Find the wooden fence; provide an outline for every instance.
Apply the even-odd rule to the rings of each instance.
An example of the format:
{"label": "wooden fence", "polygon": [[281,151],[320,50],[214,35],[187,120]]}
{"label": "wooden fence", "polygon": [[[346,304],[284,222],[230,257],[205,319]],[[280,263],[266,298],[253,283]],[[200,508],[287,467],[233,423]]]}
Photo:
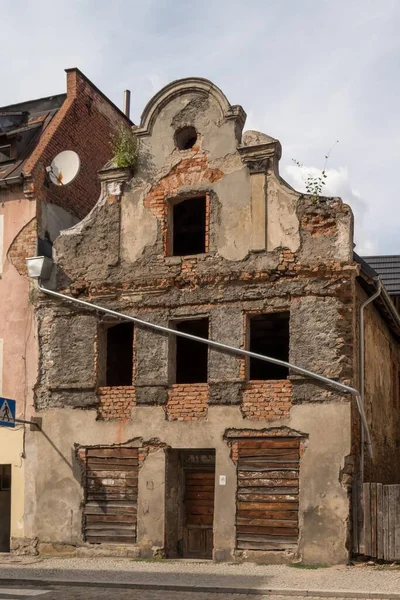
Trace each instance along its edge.
{"label": "wooden fence", "polygon": [[377,483],[363,483],[362,506],[363,517],[362,522],[362,529],[359,544],[359,552],[370,557],[389,561],[394,560],[400,560],[400,484],[394,485],[385,485]]}

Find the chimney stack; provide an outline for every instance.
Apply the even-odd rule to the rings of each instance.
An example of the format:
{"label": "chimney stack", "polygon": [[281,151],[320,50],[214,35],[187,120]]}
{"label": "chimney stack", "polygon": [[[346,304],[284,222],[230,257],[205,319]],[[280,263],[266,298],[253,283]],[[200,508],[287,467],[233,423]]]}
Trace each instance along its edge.
{"label": "chimney stack", "polygon": [[124,100],[123,111],[125,115],[129,118],[130,118],[130,98],[131,94],[130,90],[125,90],[124,93]]}

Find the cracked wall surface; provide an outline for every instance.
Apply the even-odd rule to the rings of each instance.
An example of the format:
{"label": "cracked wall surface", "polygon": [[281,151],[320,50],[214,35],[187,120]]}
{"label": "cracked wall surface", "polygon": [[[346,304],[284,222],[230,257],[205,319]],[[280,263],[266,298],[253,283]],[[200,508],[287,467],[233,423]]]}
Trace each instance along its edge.
{"label": "cracked wall surface", "polygon": [[[183,318],[209,317],[209,338],[237,347],[246,346],[246,317],[253,312],[290,312],[290,360],[303,367],[347,383],[353,379],[354,280],[358,273],[352,259],[352,213],[338,198],[310,198],[297,193],[279,177],[278,166],[281,150],[279,141],[258,132],[242,132],[245,116],[242,108],[230,105],[221,91],[208,81],[195,79],[172,83],[154,97],[146,107],[137,134],[139,141],[139,161],[134,173],[109,166],[101,172],[102,190],[98,203],[83,221],[62,233],[55,244],[57,267],[49,284],[62,292],[165,326]],[[309,441],[300,468],[300,537],[296,553],[257,553],[259,560],[325,562],[346,562],[350,504],[347,489],[339,479],[351,446],[350,398],[312,380],[290,374],[290,381],[249,383],[245,361],[236,355],[208,349],[208,384],[176,386],[171,376],[173,347],[168,336],[143,327],[135,327],[132,403],[121,402],[121,415],[99,383],[98,363],[100,315],[38,295],[36,301],[40,346],[40,370],[36,389],[35,406],[56,449],[47,454],[48,470],[39,473],[34,460],[31,466],[31,486],[36,478],[34,499],[36,518],[28,518],[31,535],[45,541],[82,545],[80,506],[82,490],[70,449],[74,444],[121,444],[135,437],[156,437],[172,448],[214,448],[216,452],[216,482],[220,474],[227,475],[227,486],[215,488],[214,555],[229,561],[235,553],[235,509],[236,470],[223,434],[228,427],[266,429],[287,427],[303,431]],[[161,447],[145,460],[139,483],[138,520],[138,548],[145,556],[164,545],[165,453]],[[170,256],[167,242],[170,224],[170,202],[201,195],[209,198],[209,247],[206,253],[189,256]],[[189,125],[197,130],[197,140],[191,148],[182,151],[176,147],[175,132]],[[49,487],[49,473],[54,481],[71,488],[70,501],[64,493],[61,505]],[[72,521],[56,523],[60,509],[73,514]],[[50,517],[43,508],[52,505]],[[37,454],[44,443],[38,440]],[[250,551],[243,558],[255,558]]]}

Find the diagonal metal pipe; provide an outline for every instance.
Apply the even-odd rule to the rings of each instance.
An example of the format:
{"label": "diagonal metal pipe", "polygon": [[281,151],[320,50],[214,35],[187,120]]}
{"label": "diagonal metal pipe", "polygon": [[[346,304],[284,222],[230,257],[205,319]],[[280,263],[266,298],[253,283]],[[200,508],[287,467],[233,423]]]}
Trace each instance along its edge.
{"label": "diagonal metal pipe", "polygon": [[149,328],[164,333],[193,340],[207,345],[212,348],[239,355],[257,359],[291,369],[295,373],[314,379],[328,385],[337,390],[346,392],[351,394],[355,399],[362,423],[365,437],[365,442],[368,448],[369,457],[373,458],[372,442],[365,414],[360,392],[354,388],[318,374],[298,366],[284,361],[225,344],[212,340],[206,339],[187,333],[178,331],[165,326],[159,325],[128,315],[85,301],[48,289],[38,283],[39,289],[46,294],[60,299],[128,321],[131,321],[140,326]]}

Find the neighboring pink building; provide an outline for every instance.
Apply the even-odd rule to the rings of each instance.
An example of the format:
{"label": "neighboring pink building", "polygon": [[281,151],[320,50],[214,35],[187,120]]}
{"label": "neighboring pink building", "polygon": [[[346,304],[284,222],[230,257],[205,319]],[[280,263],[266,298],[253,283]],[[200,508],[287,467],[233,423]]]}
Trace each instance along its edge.
{"label": "neighboring pink building", "polygon": [[[33,390],[37,377],[38,354],[33,309],[29,301],[29,282],[27,276],[25,258],[39,254],[50,254],[53,241],[58,237],[60,230],[68,228],[86,216],[98,199],[100,188],[97,172],[111,157],[110,136],[118,127],[131,125],[130,120],[75,67],[67,70],[67,93],[0,108],[0,368],[0,395],[17,400],[17,418],[28,420],[33,410]],[[25,445],[24,425],[19,425],[14,429],[0,428],[0,551],[9,551],[10,545],[17,549],[24,545],[24,459],[29,450]],[[74,150],[80,155],[81,169],[73,183],[66,187],[49,184],[46,168],[58,153],[64,150]]]}

